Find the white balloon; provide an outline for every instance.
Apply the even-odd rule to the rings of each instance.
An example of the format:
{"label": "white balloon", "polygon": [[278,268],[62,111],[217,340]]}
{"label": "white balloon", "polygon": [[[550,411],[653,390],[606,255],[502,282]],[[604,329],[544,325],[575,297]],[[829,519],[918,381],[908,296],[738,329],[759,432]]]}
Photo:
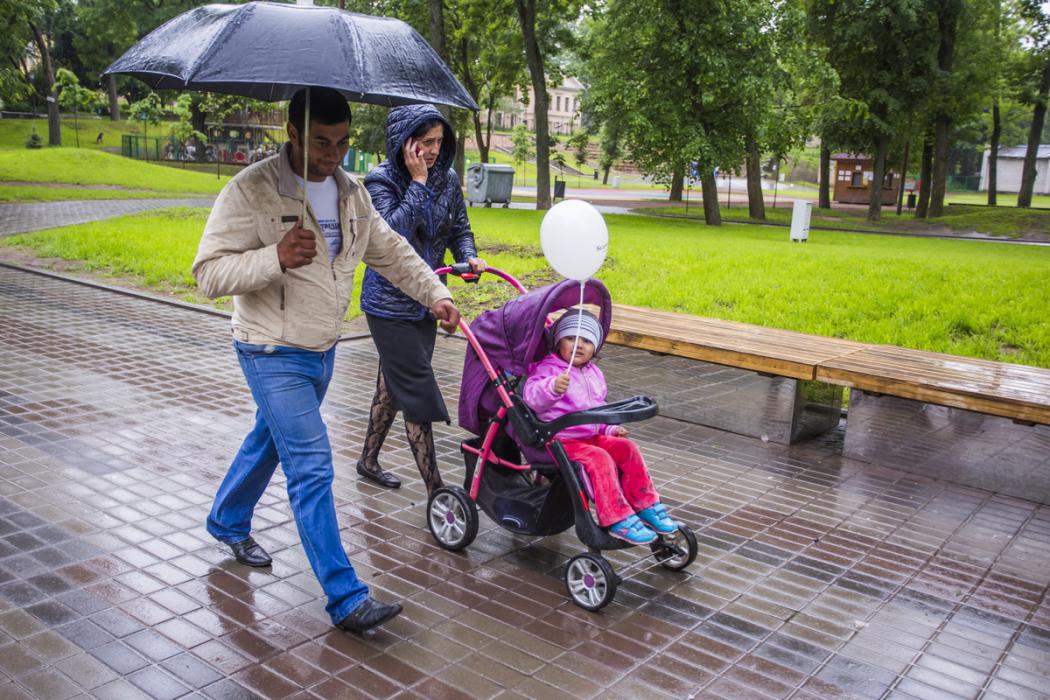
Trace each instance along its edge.
{"label": "white balloon", "polygon": [[566,199],[553,206],[543,218],[540,232],[541,246],[548,263],[558,272],[568,279],[583,281],[597,272],[605,259],[608,247],[608,230],[603,218],[596,208],[582,200]]}

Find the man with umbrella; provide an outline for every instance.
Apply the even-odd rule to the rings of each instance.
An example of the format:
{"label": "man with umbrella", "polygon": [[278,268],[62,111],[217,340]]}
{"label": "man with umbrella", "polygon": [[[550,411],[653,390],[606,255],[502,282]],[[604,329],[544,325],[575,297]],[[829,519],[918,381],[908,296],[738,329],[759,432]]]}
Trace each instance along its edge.
{"label": "man with umbrella", "polygon": [[[271,558],[250,536],[252,512],[280,461],[286,477],[290,503],[306,555],[328,598],[327,611],[337,627],[359,633],[388,621],[401,611],[401,605],[377,603],[356,575],[341,543],[331,489],[333,477],[332,451],[319,408],[332,375],[335,346],[350,299],[355,269],[362,260],[413,298],[430,308],[446,330],[454,330],[460,317],[448,291],[403,237],[394,232],[374,209],[364,188],[339,167],[348,148],[350,109],[337,90],[310,87],[308,112],[304,91],[296,93],[289,106],[288,142],[278,154],[247,167],[223,188],[208,220],[192,270],[200,288],[209,297],[234,295],[233,344],[257,407],[255,425],[244,441],[220,487],[207,522],[208,532],[229,546],[238,561],[249,566],[269,566]],[[306,221],[301,220],[304,178],[310,183]],[[304,133],[309,145],[304,174]]]}

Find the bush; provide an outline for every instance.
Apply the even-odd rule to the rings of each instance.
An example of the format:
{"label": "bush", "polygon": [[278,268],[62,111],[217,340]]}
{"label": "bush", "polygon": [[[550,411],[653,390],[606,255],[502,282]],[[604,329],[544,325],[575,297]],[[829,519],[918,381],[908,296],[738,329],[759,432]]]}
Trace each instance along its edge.
{"label": "bush", "polygon": [[37,133],[35,128],[25,143],[25,147],[29,149],[39,149],[43,147],[42,139]]}

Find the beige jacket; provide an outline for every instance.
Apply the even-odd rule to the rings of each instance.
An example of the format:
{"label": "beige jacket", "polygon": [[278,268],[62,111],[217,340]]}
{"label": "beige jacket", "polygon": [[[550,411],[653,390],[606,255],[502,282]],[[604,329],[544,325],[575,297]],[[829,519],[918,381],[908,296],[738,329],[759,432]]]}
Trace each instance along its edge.
{"label": "beige jacket", "polygon": [[289,162],[290,147],[287,143],[278,155],[253,164],[234,177],[221,191],[206,224],[192,272],[201,291],[210,298],[234,295],[233,337],[243,342],[292,346],[315,351],[325,351],[337,341],[350,300],[356,267],[361,260],[427,307],[451,295],[403,236],[393,231],[376,211],[365,188],[339,168],[335,174],[339,190],[343,245],[335,260],[331,260],[313,211],[308,211],[306,226],[317,236],[317,255],[309,265],[281,272],[276,246],[301,214],[302,194]]}

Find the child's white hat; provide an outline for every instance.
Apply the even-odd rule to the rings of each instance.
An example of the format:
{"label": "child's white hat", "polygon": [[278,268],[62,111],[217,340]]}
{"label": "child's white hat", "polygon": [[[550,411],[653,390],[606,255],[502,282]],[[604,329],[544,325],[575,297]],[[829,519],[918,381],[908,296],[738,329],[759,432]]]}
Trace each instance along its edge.
{"label": "child's white hat", "polygon": [[596,349],[600,346],[602,338],[602,329],[599,320],[591,313],[583,309],[569,309],[556,321],[552,329],[553,341],[555,345],[564,337],[575,337],[578,333],[580,338],[590,341]]}

